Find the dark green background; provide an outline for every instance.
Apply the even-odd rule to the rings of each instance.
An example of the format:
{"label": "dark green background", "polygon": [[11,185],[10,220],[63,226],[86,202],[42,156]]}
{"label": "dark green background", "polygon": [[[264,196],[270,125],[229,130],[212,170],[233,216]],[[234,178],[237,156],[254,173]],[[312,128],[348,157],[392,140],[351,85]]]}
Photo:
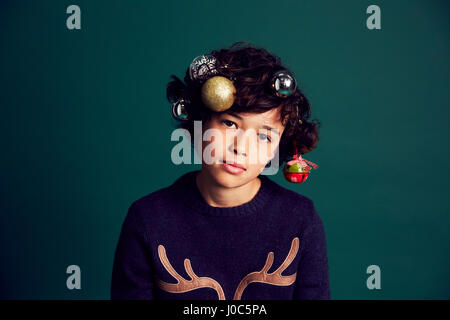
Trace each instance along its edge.
{"label": "dark green background", "polygon": [[[9,299],[108,299],[114,251],[127,209],[134,200],[170,184],[183,173],[200,168],[196,165],[175,166],[170,161],[170,150],[176,144],[169,139],[174,126],[164,88],[172,72],[182,78],[191,60],[196,56],[238,41],[248,41],[272,51],[295,73],[303,90],[312,103],[313,117],[322,121],[321,140],[315,150],[304,157],[320,166],[304,184],[290,184],[279,174],[272,177],[275,181],[312,199],[325,225],[327,238],[332,299],[450,299],[449,164],[449,38],[449,1],[241,1],[4,1],[0,3],[1,147],[0,296]],[[66,7],[75,3],[81,7],[82,30],[66,29]],[[66,267],[72,264],[81,266],[82,290],[66,289]],[[366,29],[366,8],[372,4],[380,5],[382,30]],[[366,269],[371,263],[381,267],[381,290],[368,290]]]}

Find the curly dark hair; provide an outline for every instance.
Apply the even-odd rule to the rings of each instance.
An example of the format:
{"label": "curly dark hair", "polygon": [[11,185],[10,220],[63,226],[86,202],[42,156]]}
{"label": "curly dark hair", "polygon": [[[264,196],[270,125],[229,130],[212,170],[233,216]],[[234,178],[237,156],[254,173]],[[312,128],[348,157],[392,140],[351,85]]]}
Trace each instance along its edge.
{"label": "curly dark hair", "polygon": [[[236,113],[262,113],[272,109],[280,107],[281,120],[284,128],[279,147],[279,157],[280,165],[291,157],[294,152],[294,139],[298,151],[302,154],[308,153],[314,149],[319,139],[319,128],[321,123],[315,119],[310,121],[311,110],[309,101],[300,90],[297,77],[297,88],[294,93],[285,98],[275,96],[270,90],[268,84],[272,75],[279,70],[290,70],[281,64],[280,58],[263,48],[259,48],[247,42],[236,42],[228,48],[213,50],[210,54],[214,56],[217,60],[216,68],[221,75],[233,80],[236,91],[235,101],[231,108],[223,112],[232,111]],[[202,82],[191,80],[188,67],[183,83],[176,75],[171,75],[172,80],[167,85],[167,99],[172,103],[183,97],[187,102],[186,107],[189,120],[185,120],[178,123],[178,128],[187,129],[193,137],[194,120],[208,121],[214,111],[204,106],[201,97],[201,88]]]}

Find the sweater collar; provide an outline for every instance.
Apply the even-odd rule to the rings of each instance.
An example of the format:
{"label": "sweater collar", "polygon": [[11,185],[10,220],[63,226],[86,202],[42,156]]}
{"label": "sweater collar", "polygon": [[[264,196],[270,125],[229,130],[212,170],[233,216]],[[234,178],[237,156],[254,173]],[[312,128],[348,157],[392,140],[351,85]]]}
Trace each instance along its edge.
{"label": "sweater collar", "polygon": [[260,188],[255,196],[248,202],[237,206],[229,207],[215,207],[208,204],[204,199],[196,183],[196,176],[201,170],[197,170],[186,173],[177,180],[177,184],[183,197],[182,197],[186,205],[199,213],[214,216],[221,216],[225,217],[230,216],[244,216],[254,214],[261,212],[271,196],[273,192],[271,192],[273,183],[266,175],[259,175],[261,182]]}

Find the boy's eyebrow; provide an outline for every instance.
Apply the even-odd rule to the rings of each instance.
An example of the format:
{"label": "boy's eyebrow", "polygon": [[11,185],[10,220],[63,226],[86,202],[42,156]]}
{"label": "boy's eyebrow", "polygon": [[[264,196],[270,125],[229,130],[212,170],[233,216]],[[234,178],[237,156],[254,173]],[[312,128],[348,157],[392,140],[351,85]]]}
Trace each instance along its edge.
{"label": "boy's eyebrow", "polygon": [[243,120],[243,118],[236,113],[231,111],[227,112],[225,112],[225,113],[235,117],[241,120]]}
{"label": "boy's eyebrow", "polygon": [[[243,118],[236,113],[231,111],[227,111],[229,112],[225,112],[225,114],[228,114],[241,120],[243,120]],[[273,128],[267,125],[264,125],[259,128],[262,128],[270,130],[277,130],[279,129]]]}

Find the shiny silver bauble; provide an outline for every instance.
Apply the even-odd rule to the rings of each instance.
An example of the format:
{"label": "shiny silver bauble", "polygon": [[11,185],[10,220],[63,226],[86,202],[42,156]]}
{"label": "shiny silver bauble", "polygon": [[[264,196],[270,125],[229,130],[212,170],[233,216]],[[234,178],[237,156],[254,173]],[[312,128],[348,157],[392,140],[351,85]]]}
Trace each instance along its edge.
{"label": "shiny silver bauble", "polygon": [[183,121],[188,120],[188,115],[186,107],[186,103],[187,103],[185,99],[182,98],[172,103],[172,114],[175,119],[179,121]]}
{"label": "shiny silver bauble", "polygon": [[196,81],[203,81],[218,73],[216,66],[218,60],[212,55],[207,55],[201,55],[196,57],[191,63],[189,69],[189,73],[191,80]]}
{"label": "shiny silver bauble", "polygon": [[287,97],[294,93],[296,89],[296,82],[295,78],[289,71],[285,70],[278,71],[272,76],[270,84],[273,91],[278,97]]}

